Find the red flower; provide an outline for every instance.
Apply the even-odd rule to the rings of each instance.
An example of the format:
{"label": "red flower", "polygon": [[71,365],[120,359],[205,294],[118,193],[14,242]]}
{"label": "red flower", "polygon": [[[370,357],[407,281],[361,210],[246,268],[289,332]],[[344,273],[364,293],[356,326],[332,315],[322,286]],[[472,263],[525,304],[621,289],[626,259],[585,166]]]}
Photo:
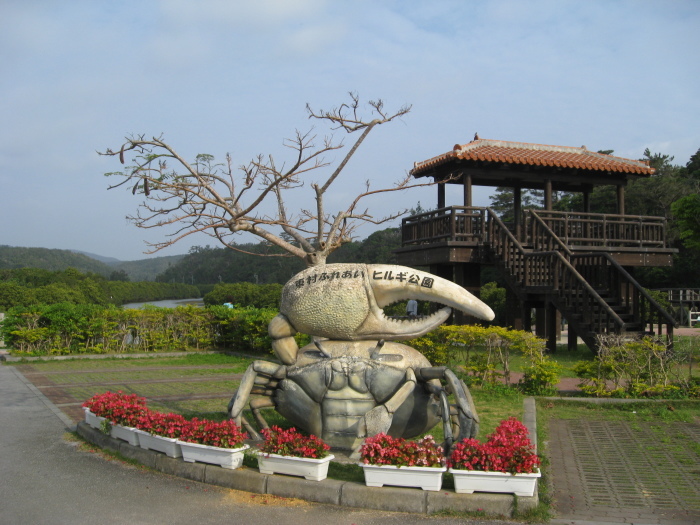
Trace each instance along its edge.
{"label": "red flower", "polygon": [[95,415],[106,418],[113,424],[118,424],[124,426],[134,427],[138,419],[147,413],[145,398],[139,397],[135,394],[126,394],[121,391],[114,393],[108,391],[102,394],[97,394],[81,405],[87,408]]}
{"label": "red flower", "polygon": [[264,453],[306,458],[319,459],[327,456],[331,447],[314,435],[306,436],[296,431],[294,427],[284,430],[278,426],[272,426],[270,429],[261,429],[265,439],[259,450]]}
{"label": "red flower", "polygon": [[436,444],[433,437],[428,435],[417,441],[408,441],[402,438],[395,438],[383,433],[366,438],[360,450],[361,460],[364,464],[379,465],[437,467],[442,466],[443,456],[443,449]]}
{"label": "red flower", "polygon": [[218,422],[194,418],[189,421],[179,414],[169,413],[165,414],[147,409],[145,398],[119,391],[118,393],[107,392],[96,395],[82,404],[96,415],[107,418],[114,424],[134,427],[155,435],[171,438],[176,438],[184,441],[225,448],[240,448],[248,437],[232,420]]}
{"label": "red flower", "polygon": [[449,461],[449,466],[456,469],[515,473],[531,473],[536,470],[540,462],[529,439],[527,429],[517,418],[512,417],[501,422],[493,434],[489,435],[485,444],[473,439],[465,439],[455,445]]}

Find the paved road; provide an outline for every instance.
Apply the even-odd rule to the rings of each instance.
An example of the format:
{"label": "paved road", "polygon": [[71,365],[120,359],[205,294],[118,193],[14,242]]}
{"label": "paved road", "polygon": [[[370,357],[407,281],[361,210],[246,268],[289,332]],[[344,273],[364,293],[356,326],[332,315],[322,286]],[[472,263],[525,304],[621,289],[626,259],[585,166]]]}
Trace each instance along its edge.
{"label": "paved road", "polygon": [[83,450],[74,442],[66,441],[65,436],[70,421],[12,367],[0,366],[0,497],[0,525],[87,524],[101,523],[138,525],[179,524],[251,524],[311,525],[316,524],[398,525],[417,524],[441,525],[503,523],[496,521],[475,521],[363,510],[316,504],[233,491],[168,476],[104,458],[97,453]]}

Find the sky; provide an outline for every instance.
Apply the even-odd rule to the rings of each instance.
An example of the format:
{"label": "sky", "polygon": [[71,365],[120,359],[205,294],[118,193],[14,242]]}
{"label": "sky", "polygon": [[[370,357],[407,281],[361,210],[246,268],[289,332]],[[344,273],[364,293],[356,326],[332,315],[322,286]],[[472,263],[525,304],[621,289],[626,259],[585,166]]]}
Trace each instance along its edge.
{"label": "sky", "polygon": [[[222,160],[228,152],[238,166],[261,154],[272,154],[278,163],[292,160],[282,141],[312,127],[304,108],[329,109],[346,101],[351,90],[364,101],[382,99],[390,110],[410,103],[412,111],[400,120],[375,128],[329,192],[327,210],[342,209],[370,179],[373,188],[386,187],[403,178],[415,163],[448,151],[478,135],[482,138],[614,150],[615,155],[638,160],[646,149],[673,156],[675,164],[684,165],[700,146],[700,3],[696,0],[429,0],[123,0],[1,0],[0,13],[0,245],[72,249],[130,261],[151,257],[147,243],[163,241],[166,231],[140,229],[126,220],[143,199],[123,188],[110,190],[104,173],[122,169],[117,159],[98,156],[97,151],[119,148],[127,135],[161,136],[188,160],[203,152]],[[436,206],[436,188],[418,188],[367,199],[366,206],[377,217],[408,208]],[[217,245],[214,239],[202,235],[189,237],[154,256],[186,253],[192,246]],[[475,190],[474,206],[488,206],[493,187]],[[312,199],[310,184],[329,175],[321,171],[311,174],[303,195]],[[462,204],[460,191],[448,192],[447,204]],[[397,222],[358,230],[360,238]]]}

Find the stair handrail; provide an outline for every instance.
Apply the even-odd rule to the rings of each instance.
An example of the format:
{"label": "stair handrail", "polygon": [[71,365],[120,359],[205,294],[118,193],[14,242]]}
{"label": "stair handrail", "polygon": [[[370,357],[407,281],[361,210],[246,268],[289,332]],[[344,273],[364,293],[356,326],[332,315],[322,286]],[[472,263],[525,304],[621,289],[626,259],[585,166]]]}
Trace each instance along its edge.
{"label": "stair handrail", "polygon": [[[535,211],[535,210],[530,209],[525,212],[530,214],[537,224],[550,236],[552,241],[556,244],[558,244],[562,251],[569,256],[573,255],[573,253],[569,247],[562,241],[560,237],[556,235],[553,231]],[[534,231],[533,233],[533,246],[534,244]]]}
{"label": "stair handrail", "polygon": [[[679,326],[676,320],[670,315],[666,309],[662,306],[648,293],[647,289],[640,285],[633,276],[626,271],[610,254],[606,253],[595,254],[605,259],[609,265],[615,268],[624,281],[627,281],[632,287],[635,290],[650,304],[650,315],[655,313],[658,314],[666,320],[666,324],[670,324],[675,327]],[[579,254],[571,256],[574,258],[582,258],[591,254]]]}
{"label": "stair handrail", "polygon": [[[650,305],[650,315],[655,313],[664,318],[667,324],[677,327],[678,325],[669,313],[649,294],[647,290],[643,287],[609,254],[603,253],[595,254],[603,257],[609,264],[617,270],[619,275],[633,287]],[[535,210],[526,210],[540,227],[550,236],[552,241],[560,246],[562,250],[567,254],[569,260],[575,255],[569,248],[549,227],[537,213]],[[582,254],[579,256],[583,257],[586,255]]]}
{"label": "stair handrail", "polygon": [[[526,252],[519,241],[516,238],[505,226],[503,222],[491,208],[487,208],[490,223],[494,223],[505,232],[507,237],[520,254],[523,259],[546,256],[551,256],[559,259],[559,261],[570,273],[579,284],[605,312],[614,322],[620,328],[624,327],[624,322],[619,316],[588,282],[564,256],[559,251],[537,252]],[[551,287],[555,288],[555,283],[551,283]],[[523,279],[519,279],[522,285]],[[489,236],[493,238],[494,234]]]}

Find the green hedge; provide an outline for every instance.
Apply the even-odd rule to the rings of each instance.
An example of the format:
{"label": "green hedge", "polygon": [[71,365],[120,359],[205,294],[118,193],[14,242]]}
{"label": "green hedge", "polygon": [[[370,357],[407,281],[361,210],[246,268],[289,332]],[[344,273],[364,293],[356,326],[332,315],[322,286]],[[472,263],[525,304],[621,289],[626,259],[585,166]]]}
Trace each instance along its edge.
{"label": "green hedge", "polygon": [[247,282],[240,282],[236,283],[225,283],[215,285],[212,291],[206,294],[203,299],[204,303],[209,306],[220,305],[227,303],[235,305],[244,305],[257,308],[277,308],[280,302],[283,285],[274,283],[272,284],[255,284]]}
{"label": "green hedge", "polygon": [[250,353],[265,353],[271,350],[271,341],[267,333],[267,327],[270,321],[278,312],[274,309],[211,307],[180,306],[174,309],[149,306],[142,309],[124,309],[112,306],[86,305],[76,305],[69,303],[52,304],[10,308],[0,329],[7,345],[13,349],[13,353],[25,355],[62,355],[92,353],[162,352],[220,348]]}

